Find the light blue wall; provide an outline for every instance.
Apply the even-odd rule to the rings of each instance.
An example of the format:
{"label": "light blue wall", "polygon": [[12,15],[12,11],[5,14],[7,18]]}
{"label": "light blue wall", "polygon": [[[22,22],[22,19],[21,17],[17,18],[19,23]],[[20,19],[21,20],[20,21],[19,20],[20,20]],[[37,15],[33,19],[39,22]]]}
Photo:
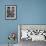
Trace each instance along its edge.
{"label": "light blue wall", "polygon": [[[15,30],[16,34],[18,32],[17,27],[18,24],[46,24],[46,0],[0,0],[0,44],[3,43],[8,43],[8,39],[7,39],[9,32],[14,32]],[[17,6],[17,19],[15,20],[5,20],[5,5],[10,5],[8,4],[13,4]],[[16,41],[17,43],[17,40]]]}

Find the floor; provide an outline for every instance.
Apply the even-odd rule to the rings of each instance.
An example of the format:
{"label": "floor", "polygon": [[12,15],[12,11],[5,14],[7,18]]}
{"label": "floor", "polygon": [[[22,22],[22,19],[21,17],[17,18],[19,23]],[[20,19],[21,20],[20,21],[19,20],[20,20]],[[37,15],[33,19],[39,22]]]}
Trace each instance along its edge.
{"label": "floor", "polygon": [[[36,41],[32,42],[31,40],[25,41],[27,40],[21,40],[19,44],[15,44],[12,46],[46,46],[46,42],[44,41]],[[0,46],[8,46],[8,44],[0,44]],[[10,44],[10,46],[11,46],[11,45]]]}
{"label": "floor", "polygon": [[20,45],[21,46],[46,46],[46,42],[44,41],[36,41],[32,42],[31,40],[25,41],[26,40],[21,40]]}
{"label": "floor", "polygon": [[[0,44],[0,46],[8,46],[8,44]],[[12,46],[18,46],[18,44],[13,44],[15,45],[9,45]]]}

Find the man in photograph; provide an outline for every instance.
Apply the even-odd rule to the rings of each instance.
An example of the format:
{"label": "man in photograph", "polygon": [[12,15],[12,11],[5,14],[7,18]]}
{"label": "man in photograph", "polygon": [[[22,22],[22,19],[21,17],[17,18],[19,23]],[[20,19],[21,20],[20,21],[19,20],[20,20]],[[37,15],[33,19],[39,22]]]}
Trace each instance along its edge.
{"label": "man in photograph", "polygon": [[12,8],[11,15],[11,17],[14,17],[15,13],[14,15],[15,10],[13,6]]}
{"label": "man in photograph", "polygon": [[10,15],[10,7],[7,7],[7,17],[10,17],[11,13]]}

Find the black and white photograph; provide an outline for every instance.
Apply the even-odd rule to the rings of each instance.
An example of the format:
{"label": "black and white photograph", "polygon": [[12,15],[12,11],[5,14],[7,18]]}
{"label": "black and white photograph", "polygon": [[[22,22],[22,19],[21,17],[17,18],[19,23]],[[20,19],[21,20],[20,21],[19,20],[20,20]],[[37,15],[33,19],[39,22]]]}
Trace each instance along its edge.
{"label": "black and white photograph", "polygon": [[42,43],[46,43],[46,25],[41,25],[37,24],[39,25],[35,24],[37,25],[33,24],[32,25],[30,24],[19,24],[18,27],[18,40],[20,44],[20,46],[32,46],[33,45],[34,46],[35,43],[35,46],[38,44],[39,46],[42,45],[44,44]]}
{"label": "black and white photograph", "polygon": [[5,19],[14,19],[12,20],[16,19],[16,5],[5,5]]}

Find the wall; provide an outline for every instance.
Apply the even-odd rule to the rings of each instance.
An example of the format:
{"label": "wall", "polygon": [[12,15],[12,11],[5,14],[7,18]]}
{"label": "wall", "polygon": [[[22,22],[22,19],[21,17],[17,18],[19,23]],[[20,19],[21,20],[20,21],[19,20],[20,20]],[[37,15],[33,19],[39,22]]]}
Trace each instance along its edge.
{"label": "wall", "polygon": [[[9,32],[14,32],[15,30],[16,34],[18,32],[17,27],[18,24],[46,24],[46,0],[0,0],[0,44],[7,44],[8,42],[7,35],[8,37]],[[8,5],[11,4],[17,5],[17,19],[15,20],[5,20],[5,5]],[[17,41],[16,40],[16,42],[17,42]]]}

